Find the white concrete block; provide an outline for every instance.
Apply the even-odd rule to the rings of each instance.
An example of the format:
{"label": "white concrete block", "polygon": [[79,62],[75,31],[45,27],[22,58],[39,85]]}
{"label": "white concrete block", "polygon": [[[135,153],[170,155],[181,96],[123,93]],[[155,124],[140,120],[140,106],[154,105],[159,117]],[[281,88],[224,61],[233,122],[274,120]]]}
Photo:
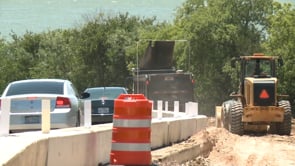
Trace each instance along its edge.
{"label": "white concrete block", "polygon": [[153,120],[151,128],[151,148],[153,149],[157,148],[162,147],[169,144],[168,137],[168,122],[166,121]]}
{"label": "white concrete block", "polygon": [[180,139],[183,140],[187,139],[188,138],[194,134],[195,134],[197,124],[197,120],[194,118],[182,118],[180,124],[181,132]]}
{"label": "white concrete block", "polygon": [[179,142],[181,139],[181,120],[179,119],[173,119],[175,118],[167,120],[169,125],[168,128],[168,137],[170,145],[172,143],[174,143]]}

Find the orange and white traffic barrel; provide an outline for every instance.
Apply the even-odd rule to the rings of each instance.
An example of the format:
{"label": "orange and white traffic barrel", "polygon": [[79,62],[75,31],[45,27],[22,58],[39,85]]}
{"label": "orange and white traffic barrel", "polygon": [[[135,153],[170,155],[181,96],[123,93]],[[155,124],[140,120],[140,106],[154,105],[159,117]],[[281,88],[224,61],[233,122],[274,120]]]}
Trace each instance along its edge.
{"label": "orange and white traffic barrel", "polygon": [[151,127],[152,107],[152,103],[145,98],[143,94],[122,94],[115,100],[114,105],[113,125],[112,134],[112,144],[110,158],[110,165],[151,165]]}

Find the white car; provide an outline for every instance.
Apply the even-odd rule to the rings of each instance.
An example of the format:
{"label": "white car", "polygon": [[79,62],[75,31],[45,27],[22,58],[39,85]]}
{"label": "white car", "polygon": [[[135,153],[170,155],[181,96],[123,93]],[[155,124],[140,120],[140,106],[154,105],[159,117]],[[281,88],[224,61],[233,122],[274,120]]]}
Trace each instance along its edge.
{"label": "white car", "polygon": [[82,103],[76,90],[73,84],[69,80],[57,79],[30,79],[24,80],[16,81],[9,83],[3,93],[1,98],[9,98],[11,102],[10,111],[10,131],[13,132],[33,130],[41,130],[42,99],[50,99],[50,115],[51,124],[50,122],[51,129],[65,128],[70,127],[80,126],[81,119],[83,114],[82,112],[83,108]]}

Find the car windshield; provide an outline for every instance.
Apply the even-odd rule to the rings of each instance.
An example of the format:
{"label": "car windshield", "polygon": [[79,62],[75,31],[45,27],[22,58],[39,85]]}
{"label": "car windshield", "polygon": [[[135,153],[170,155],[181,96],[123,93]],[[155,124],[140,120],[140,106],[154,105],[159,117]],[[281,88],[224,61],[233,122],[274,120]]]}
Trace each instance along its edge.
{"label": "car windshield", "polygon": [[121,94],[123,94],[127,92],[123,90],[125,89],[116,88],[118,89],[99,88],[92,88],[94,89],[89,89],[85,92],[88,92],[90,95],[89,99],[115,99]]}
{"label": "car windshield", "polygon": [[6,96],[18,95],[23,94],[63,94],[63,87],[64,83],[62,82],[53,82],[43,81],[40,81],[36,82],[21,82],[12,84],[9,88],[7,92]]}

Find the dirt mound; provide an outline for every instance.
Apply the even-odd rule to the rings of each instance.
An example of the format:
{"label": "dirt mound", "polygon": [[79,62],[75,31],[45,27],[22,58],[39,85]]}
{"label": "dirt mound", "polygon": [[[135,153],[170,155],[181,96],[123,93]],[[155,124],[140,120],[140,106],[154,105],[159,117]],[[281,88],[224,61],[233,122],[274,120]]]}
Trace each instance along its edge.
{"label": "dirt mound", "polygon": [[[212,127],[206,128],[207,135],[211,142],[215,142],[211,152],[205,157],[203,164],[195,163],[195,165],[199,165],[226,166],[230,165],[239,166],[259,166],[263,165],[272,166],[284,166],[295,165],[295,120],[293,120],[292,128],[292,132],[290,136],[270,135],[272,134],[264,135],[247,135],[239,136],[231,133],[224,129]],[[198,138],[194,136],[189,139]],[[195,135],[203,134],[199,133]]]}
{"label": "dirt mound", "polygon": [[249,135],[239,136],[226,132],[220,134],[214,147],[207,158],[211,165],[220,165],[218,166],[233,165],[253,166],[270,165],[278,166],[280,165],[284,166],[291,165],[295,165],[295,140],[294,135],[292,136],[267,135],[261,136]]}
{"label": "dirt mound", "polygon": [[263,165],[272,166],[284,166],[295,165],[295,121],[293,120],[292,128],[292,132],[290,136],[270,135],[272,134],[262,135],[245,135],[241,136],[233,134],[222,128],[211,127],[207,127],[206,129],[201,131],[182,143],[173,145],[170,150],[177,150],[183,147],[188,147],[193,145],[202,143],[207,142],[211,145],[211,150],[205,151],[200,155],[192,160],[180,163],[174,162],[168,162],[158,163],[158,165],[164,165],[199,166],[230,166],[228,165],[237,166],[265,166]]}

